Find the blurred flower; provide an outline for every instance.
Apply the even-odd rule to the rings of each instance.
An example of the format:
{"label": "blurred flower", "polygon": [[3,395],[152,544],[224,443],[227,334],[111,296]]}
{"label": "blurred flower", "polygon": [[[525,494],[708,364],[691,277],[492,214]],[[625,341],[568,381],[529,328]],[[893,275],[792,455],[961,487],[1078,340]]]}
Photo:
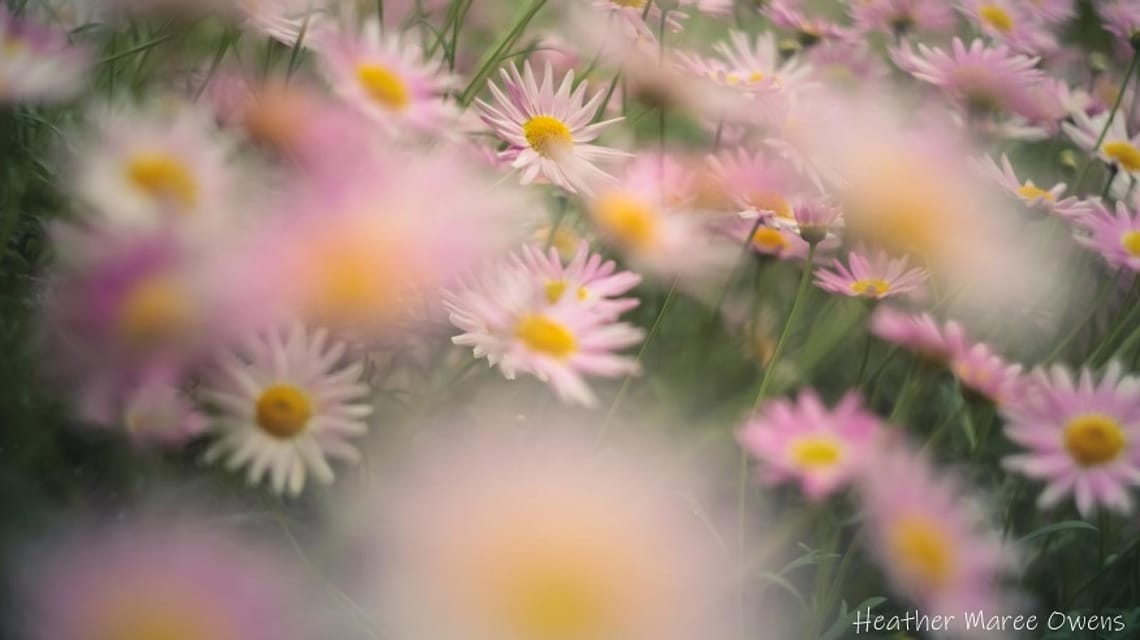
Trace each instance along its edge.
{"label": "blurred flower", "polygon": [[311,43],[312,39],[336,28],[336,16],[329,10],[330,0],[237,0],[237,8],[243,18],[256,30],[288,46],[295,46],[299,41],[303,44]]}
{"label": "blurred flower", "polygon": [[300,636],[293,591],[287,575],[274,562],[274,557],[237,538],[204,528],[201,522],[184,516],[173,519],[152,515],[150,520],[134,521],[127,525],[82,530],[31,571],[27,588],[28,608],[22,614],[21,636],[30,640],[60,640],[182,638],[211,638],[231,640],[286,640]]}
{"label": "blurred flower", "polygon": [[1002,464],[1007,469],[1047,483],[1038,501],[1041,508],[1050,508],[1071,493],[1082,516],[1088,519],[1100,505],[1124,514],[1131,512],[1132,502],[1129,492],[1140,484],[1140,378],[1123,374],[1120,364],[1112,362],[1096,382],[1090,369],[1081,369],[1078,380],[1064,367],[1056,365],[1050,371],[1038,370],[1030,391],[1017,401],[1002,408],[1008,438],[1028,451],[1006,457]]}
{"label": "blurred flower", "polygon": [[1096,4],[1095,10],[1101,17],[1103,27],[1116,37],[1119,46],[1129,48],[1135,51],[1140,49],[1137,44],[1140,39],[1140,7],[1129,0],[1109,0],[1111,1]]}
{"label": "blurred flower", "polygon": [[615,310],[628,305],[615,306],[613,301],[585,296],[567,295],[561,281],[551,282],[549,265],[513,258],[494,265],[444,294],[451,323],[464,332],[451,340],[456,344],[473,347],[475,357],[486,357],[491,366],[498,366],[507,379],[514,379],[518,372],[528,373],[547,383],[565,401],[593,406],[597,401],[582,375],[613,377],[633,374],[639,369],[634,359],[613,354],[642,341],[643,331],[631,325],[615,321]]}
{"label": "blurred flower", "polygon": [[558,250],[552,247],[544,253],[530,244],[522,247],[522,258],[527,268],[541,280],[547,301],[551,304],[556,304],[566,297],[573,297],[586,306],[607,317],[615,318],[637,306],[640,302],[635,298],[618,298],[641,283],[641,277],[630,271],[618,271],[615,261],[605,259],[599,254],[591,252],[587,242],[581,241],[572,257],[564,264]]}
{"label": "blurred flower", "polygon": [[868,543],[873,555],[884,570],[896,593],[914,602],[928,615],[941,615],[981,609],[990,614],[1007,610],[1007,598],[999,591],[998,583],[1014,565],[1015,560],[1010,549],[1004,547],[998,534],[985,528],[985,518],[978,504],[963,493],[955,477],[937,475],[924,457],[901,449],[883,453],[868,465],[863,477],[862,494]]}
{"label": "blurred flower", "polygon": [[1101,255],[1111,267],[1135,272],[1140,270],[1140,210],[1131,210],[1122,201],[1116,204],[1115,213],[1098,200],[1091,203],[1088,209],[1082,211],[1082,215],[1074,220],[1078,228],[1089,233],[1089,235],[1077,234],[1077,241]]}
{"label": "blurred flower", "polygon": [[[758,254],[775,257],[782,260],[797,260],[804,259],[808,253],[809,245],[794,228],[782,225],[773,225],[760,221],[735,218],[726,223],[726,232],[733,238],[742,242],[747,242],[747,246]],[[824,248],[834,248],[838,243],[825,243]]]}
{"label": "blurred flower", "polygon": [[653,40],[653,32],[658,24],[663,24],[673,31],[680,31],[682,27],[681,20],[687,17],[685,14],[667,9],[663,11],[658,0],[646,7],[649,0],[591,0],[594,7],[601,11],[608,12],[626,23],[629,33],[638,37],[648,37]]}
{"label": "blurred flower", "polygon": [[1006,154],[1002,154],[1000,168],[991,156],[987,156],[980,164],[983,171],[1002,188],[1016,197],[1027,206],[1050,213],[1055,213],[1066,218],[1072,218],[1079,207],[1076,196],[1060,199],[1068,186],[1064,183],[1059,183],[1047,190],[1037,187],[1031,179],[1023,182],[1018,179]]}
{"label": "blurred flower", "polygon": [[[1114,113],[1110,124],[1108,119],[1111,112],[1105,112],[1092,117],[1082,112],[1072,113],[1073,123],[1066,123],[1062,126],[1064,131],[1078,146],[1123,172],[1140,179],[1140,133],[1129,135],[1124,113]],[[1095,146],[1107,124],[1107,130],[1099,147]]]}
{"label": "blurred flower", "polygon": [[801,393],[796,401],[779,400],[766,403],[759,414],[749,418],[738,434],[738,440],[743,448],[762,462],[764,477],[769,483],[779,483],[792,479],[799,481],[802,490],[809,499],[819,500],[845,486],[872,461],[880,426],[878,418],[864,410],[858,395],[847,393],[831,411],[825,407],[816,392],[808,390]]}
{"label": "blurred flower", "polygon": [[999,407],[1003,407],[1019,398],[1024,388],[1021,365],[1009,363],[993,351],[991,347],[983,343],[977,343],[966,349],[957,352],[951,360],[950,366],[969,399],[983,398]]}
{"label": "blurred flower", "polygon": [[809,47],[822,40],[844,37],[846,33],[845,29],[833,21],[819,17],[809,16],[804,10],[804,0],[772,0],[763,10],[774,26],[795,32],[797,40],[805,47]]}
{"label": "blurred flower", "polygon": [[946,33],[953,31],[956,25],[956,17],[952,5],[944,0],[863,0],[850,4],[849,11],[856,28],[865,31],[877,30],[892,35],[903,35],[915,32],[922,34]]}
{"label": "blurred flower", "polygon": [[80,91],[85,83],[84,76],[90,63],[87,51],[70,43],[66,32],[13,15],[6,6],[0,6],[0,104],[50,102],[68,98]]}
{"label": "blurred flower", "polygon": [[1024,99],[1026,88],[1041,81],[1042,75],[1036,67],[1038,59],[1014,53],[1003,45],[988,46],[980,39],[973,40],[968,49],[959,38],[954,38],[949,52],[922,44],[917,44],[917,53],[906,43],[891,51],[891,56],[900,67],[920,80],[937,86],[959,104],[966,112],[984,114],[1005,111]]}
{"label": "blurred flower", "polygon": [[598,93],[584,103],[588,83],[583,82],[571,93],[574,81],[573,71],[567,74],[555,92],[550,64],[546,66],[541,86],[537,84],[530,63],[525,62],[522,74],[514,64],[501,72],[506,94],[491,82],[489,86],[497,105],[492,106],[481,100],[476,101],[485,122],[519,154],[511,166],[523,170],[522,184],[529,184],[540,174],[555,184],[571,192],[590,191],[592,182],[611,180],[611,176],[595,166],[598,161],[615,160],[629,154],[588,143],[598,137],[603,129],[622,118],[591,124],[605,94]]}
{"label": "blurred flower", "polygon": [[205,417],[198,412],[184,392],[173,385],[151,381],[133,392],[126,399],[121,422],[125,428],[128,436],[134,443],[145,446],[168,447],[179,447],[204,432],[207,425]]}
{"label": "blurred flower", "polygon": [[774,33],[765,31],[753,37],[743,32],[731,31],[727,41],[718,41],[713,48],[720,57],[705,63],[711,78],[725,85],[747,91],[775,90],[792,92],[801,86],[810,74],[810,69],[794,56],[782,61]]}
{"label": "blurred flower", "polygon": [[725,151],[709,158],[712,174],[726,193],[740,208],[741,216],[747,218],[770,218],[776,223],[787,226],[794,226],[795,221],[793,208],[804,195],[805,187],[804,180],[789,162],[769,152],[761,151],[751,153],[741,146],[733,150]]}
{"label": "blurred flower", "polygon": [[796,205],[793,211],[795,224],[801,237],[810,244],[819,244],[830,237],[834,238],[833,230],[841,227],[843,223],[841,211],[827,200],[817,198],[804,201]]}
{"label": "blurred flower", "polygon": [[891,70],[884,61],[881,55],[870,47],[867,41],[861,40],[832,40],[822,42],[805,52],[804,59],[810,68],[812,80],[845,90],[858,91],[866,90],[868,85],[882,84],[890,79]]}
{"label": "blurred flower", "polygon": [[1027,6],[1034,3],[1015,0],[963,0],[961,6],[964,11],[984,33],[1000,40],[1015,50],[1036,55],[1049,55],[1057,50],[1057,41],[1049,29],[1049,25],[1041,21],[1041,12],[1035,12]]}
{"label": "blurred flower", "polygon": [[378,122],[392,135],[406,132],[408,128],[420,132],[438,135],[448,133],[448,123],[456,117],[454,106],[445,101],[446,92],[455,85],[455,79],[444,71],[442,58],[430,58],[410,35],[381,35],[377,22],[373,19],[360,24],[355,35],[346,29],[323,34],[316,46],[320,55],[321,69],[336,93],[350,105]]}
{"label": "blurred flower", "polygon": [[921,359],[941,365],[949,364],[957,355],[968,350],[968,343],[964,331],[959,323],[950,320],[943,325],[928,313],[914,314],[888,306],[879,306],[873,313],[870,325],[871,332],[880,338],[909,350]]}
{"label": "blurred flower", "polygon": [[1076,15],[1076,9],[1074,0],[1032,0],[1028,2],[1023,2],[1019,5],[1032,15],[1046,21],[1059,24],[1068,21]]}
{"label": "blurred flower", "polygon": [[366,420],[373,408],[367,401],[369,386],[362,381],[363,365],[359,362],[345,363],[346,344],[330,341],[327,330],[308,331],[297,322],[287,329],[264,331],[245,340],[233,352],[219,355],[205,387],[198,392],[205,402],[218,410],[210,425],[217,438],[205,454],[206,462],[215,462],[224,457],[229,470],[248,465],[248,483],[257,485],[266,476],[275,492],[297,495],[303,490],[307,474],[328,485],[335,478],[326,456],[357,463],[361,457],[348,440],[365,434],[368,428]]}
{"label": "blurred flower", "polygon": [[868,298],[876,300],[899,295],[910,294],[920,290],[929,276],[919,267],[908,268],[907,257],[890,258],[885,251],[880,251],[869,258],[859,253],[853,251],[848,254],[849,267],[838,260],[834,260],[832,265],[833,271],[821,269],[816,272],[816,284],[825,290],[842,295]]}

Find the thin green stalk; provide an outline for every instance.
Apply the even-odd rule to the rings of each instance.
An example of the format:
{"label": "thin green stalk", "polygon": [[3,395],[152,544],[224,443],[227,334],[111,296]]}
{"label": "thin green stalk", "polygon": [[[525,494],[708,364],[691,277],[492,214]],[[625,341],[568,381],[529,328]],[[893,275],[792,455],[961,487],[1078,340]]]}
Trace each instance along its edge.
{"label": "thin green stalk", "polygon": [[1140,301],[1136,300],[1136,295],[1140,288],[1140,277],[1134,277],[1133,283],[1130,288],[1129,293],[1124,297],[1128,308],[1120,322],[1094,351],[1088,361],[1094,366],[1101,366],[1112,351],[1112,347],[1128,327],[1140,319]]}
{"label": "thin green stalk", "polygon": [[740,256],[729,274],[728,278],[716,301],[710,316],[710,322],[714,321],[725,301],[729,292],[748,256],[750,251],[750,247],[752,243],[752,239],[761,223],[763,218],[758,217],[742,243]]}
{"label": "thin green stalk", "polygon": [[1102,129],[1093,147],[1085,161],[1073,187],[1072,192],[1079,195],[1081,188],[1091,166],[1091,161],[1103,142],[1120,106],[1130,81],[1140,61],[1140,48],[1134,54],[1128,68],[1121,87]]}
{"label": "thin green stalk", "polygon": [[1102,305],[1112,288],[1112,284],[1117,281],[1123,269],[1118,269],[1112,277],[1102,282],[1093,301],[1089,306],[1089,311],[1081,321],[1075,324],[1069,333],[1057,345],[1054,349],[1046,358],[1044,363],[1049,364],[1055,361],[1077,337],[1092,319],[1098,308]]}
{"label": "thin green stalk", "polygon": [[796,324],[806,292],[810,283],[816,245],[812,244],[809,248],[804,264],[803,271],[797,292],[780,336],[765,371],[753,405],[753,413],[758,408],[765,398],[773,377],[771,373],[778,366],[780,357],[785,346],[792,327]]}
{"label": "thin green stalk", "polygon": [[896,419],[905,418],[913,398],[917,396],[920,385],[919,363],[917,359],[912,362],[903,383],[899,397],[887,419],[888,422],[895,423]]}
{"label": "thin green stalk", "polygon": [[505,52],[512,46],[534,17],[546,3],[547,0],[533,0],[523,12],[509,30],[500,40],[496,46],[474,75],[471,81],[460,95],[459,102],[462,106],[467,106],[482,87],[488,77]]}
{"label": "thin green stalk", "polygon": [[[117,52],[105,57],[97,62],[98,65],[112,64],[116,61],[136,54],[149,49],[176,37],[181,34],[173,32],[168,33],[136,46],[123,51]],[[116,38],[113,34],[112,39]]]}

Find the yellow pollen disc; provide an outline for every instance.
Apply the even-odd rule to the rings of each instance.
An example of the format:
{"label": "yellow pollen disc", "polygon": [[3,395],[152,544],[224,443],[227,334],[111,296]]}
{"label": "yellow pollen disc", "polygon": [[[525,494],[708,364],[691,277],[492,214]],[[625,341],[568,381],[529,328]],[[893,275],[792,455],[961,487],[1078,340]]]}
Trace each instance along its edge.
{"label": "yellow pollen disc", "polygon": [[382,106],[394,110],[400,110],[408,106],[410,102],[410,92],[408,86],[401,77],[386,67],[372,63],[363,63],[357,67],[357,76],[358,80],[370,97]]}
{"label": "yellow pollen disc", "polygon": [[165,153],[144,153],[136,156],[129,161],[126,168],[126,176],[131,184],[152,198],[175,204],[184,209],[192,208],[197,202],[199,197],[199,187],[190,169],[178,159]]}
{"label": "yellow pollen disc", "polygon": [[576,570],[572,567],[553,566],[549,567],[534,567],[517,577],[518,585],[513,584],[510,609],[507,613],[520,637],[545,640],[587,640],[609,626],[609,590],[587,571]]}
{"label": "yellow pollen disc", "polygon": [[222,639],[232,637],[209,622],[202,620],[196,612],[179,610],[180,607],[160,607],[154,608],[140,604],[133,607],[122,607],[130,610],[119,612],[109,616],[107,620],[100,621],[99,628],[94,630],[92,637],[96,640],[200,640],[206,637]]}
{"label": "yellow pollen disc", "polygon": [[1001,33],[1009,33],[1014,28],[1014,22],[1012,17],[1004,8],[990,3],[979,8],[979,15],[982,20]]}
{"label": "yellow pollen disc", "polygon": [[953,575],[956,559],[952,542],[943,529],[927,517],[920,515],[914,515],[897,520],[887,538],[890,553],[906,574],[919,582],[922,588],[936,590],[947,584]]}
{"label": "yellow pollen disc", "polygon": [[1140,149],[1126,141],[1114,141],[1104,144],[1103,149],[1104,154],[1126,171],[1133,173],[1140,172]]}
{"label": "yellow pollen disc", "polygon": [[851,283],[851,289],[853,293],[859,296],[872,297],[881,297],[885,295],[890,291],[891,287],[890,283],[882,279],[876,278],[864,278]]}
{"label": "yellow pollen disc", "polygon": [[758,248],[762,250],[777,253],[788,248],[789,242],[782,233],[774,228],[761,226],[755,231],[752,237],[752,243]]}
{"label": "yellow pollen disc", "polygon": [[764,80],[767,76],[762,72],[758,71],[754,71],[749,74],[748,79],[750,83],[758,83]]}
{"label": "yellow pollen disc", "polygon": [[646,0],[611,0],[611,3],[616,6],[626,8],[634,8],[639,9],[644,8]]}
{"label": "yellow pollen disc", "polygon": [[725,75],[725,82],[730,85],[734,86],[740,83],[741,79],[740,75],[734,72],[730,72]]}
{"label": "yellow pollen disc", "polygon": [[601,228],[617,242],[633,250],[649,250],[657,243],[659,222],[654,208],[648,203],[634,195],[617,192],[612,192],[600,197],[594,206],[594,218]]}
{"label": "yellow pollen disc", "polygon": [[783,196],[777,192],[765,190],[758,190],[749,194],[747,201],[754,209],[773,212],[776,217],[787,220],[793,219],[793,212],[791,206]]}
{"label": "yellow pollen disc", "polygon": [[312,407],[308,397],[302,390],[295,386],[287,384],[276,384],[265,388],[258,399],[256,406],[256,422],[263,431],[278,439],[288,439],[296,436],[305,430],[312,415]]}
{"label": "yellow pollen disc", "polygon": [[[544,287],[546,300],[550,303],[554,304],[561,300],[568,287],[568,283],[562,280],[547,282]],[[583,287],[577,287],[576,296],[579,301],[585,300],[588,296],[588,291]]]}
{"label": "yellow pollen disc", "polygon": [[1109,462],[1117,458],[1124,449],[1125,439],[1123,430],[1118,422],[1108,415],[1092,413],[1078,416],[1070,420],[1064,430],[1064,446],[1074,460],[1084,467],[1095,466]]}
{"label": "yellow pollen disc", "polygon": [[573,140],[572,133],[568,126],[560,120],[551,116],[539,115],[531,118],[522,125],[524,135],[528,143],[536,152],[545,157],[555,156],[573,146]]}
{"label": "yellow pollen disc", "polygon": [[1027,183],[1017,188],[1017,194],[1022,198],[1029,201],[1043,199],[1052,202],[1056,199],[1052,193],[1029,183]]}
{"label": "yellow pollen disc", "polygon": [[189,329],[193,315],[191,305],[182,286],[173,278],[162,274],[140,280],[124,295],[119,312],[119,328],[121,337],[133,347],[145,349],[175,340]]}
{"label": "yellow pollen disc", "polygon": [[1140,258],[1140,231],[1132,230],[1122,234],[1120,241],[1122,247],[1132,256]]}
{"label": "yellow pollen disc", "polygon": [[556,249],[559,254],[565,258],[573,255],[576,251],[581,238],[576,232],[564,225],[553,230],[553,238],[551,237],[552,229],[549,225],[539,229],[531,236],[533,240],[543,246],[547,244]]}
{"label": "yellow pollen disc", "polygon": [[791,450],[793,461],[801,468],[812,470],[833,466],[841,460],[843,456],[842,445],[833,438],[825,436],[814,436],[797,439],[792,445]]}
{"label": "yellow pollen disc", "polygon": [[515,334],[529,350],[562,359],[567,357],[575,352],[577,348],[577,341],[572,332],[562,325],[542,315],[534,314],[523,315],[515,327]]}

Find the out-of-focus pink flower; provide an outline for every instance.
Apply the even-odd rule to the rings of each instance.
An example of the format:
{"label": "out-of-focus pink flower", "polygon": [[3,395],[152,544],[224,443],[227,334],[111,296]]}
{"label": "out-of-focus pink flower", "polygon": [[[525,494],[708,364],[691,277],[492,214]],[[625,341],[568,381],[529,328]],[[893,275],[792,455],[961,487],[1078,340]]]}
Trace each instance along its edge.
{"label": "out-of-focus pink flower", "polygon": [[1017,0],[961,0],[960,6],[964,13],[986,34],[999,40],[1018,52],[1047,57],[1055,53],[1058,47],[1057,39],[1051,30],[1051,24],[1043,20],[1043,13],[1029,8],[1030,2],[1021,2]]}
{"label": "out-of-focus pink flower", "polygon": [[1041,81],[1043,76],[1036,66],[1038,59],[1012,52],[1004,45],[987,46],[982,40],[976,39],[967,47],[960,39],[954,38],[949,51],[921,44],[917,44],[917,53],[906,43],[891,52],[892,57],[900,67],[920,80],[937,86],[966,111],[985,113],[1008,110],[1015,104],[1021,101],[1027,88]]}
{"label": "out-of-focus pink flower", "polygon": [[1134,50],[1138,49],[1137,42],[1140,38],[1140,6],[1129,0],[1115,0],[1098,4],[1095,9],[1102,19],[1104,28],[1115,36],[1120,47]]}
{"label": "out-of-focus pink flower", "polygon": [[956,25],[956,16],[952,5],[944,0],[865,0],[850,4],[849,10],[856,28],[862,31],[879,31],[889,34],[907,34],[913,31],[922,34],[939,34],[953,31]]}
{"label": "out-of-focus pink flower", "polygon": [[547,64],[540,87],[528,61],[521,72],[514,65],[500,71],[506,93],[492,83],[488,85],[495,98],[494,106],[480,100],[475,101],[486,123],[519,153],[511,166],[522,170],[522,182],[527,185],[540,175],[570,192],[591,191],[591,183],[613,180],[611,176],[594,165],[598,162],[612,161],[629,155],[623,152],[589,143],[598,137],[604,129],[621,118],[590,124],[604,98],[604,93],[597,93],[586,102],[587,82],[582,82],[574,89],[574,75],[572,71],[565,76],[557,89],[553,85],[552,68]]}
{"label": "out-of-focus pink flower", "polygon": [[1123,268],[1133,272],[1140,271],[1140,210],[1130,209],[1124,202],[1118,202],[1115,207],[1115,212],[1099,201],[1090,202],[1090,207],[1074,220],[1078,228],[1088,233],[1077,234],[1077,241],[1101,255],[1112,268]]}
{"label": "out-of-focus pink flower", "polygon": [[723,190],[739,206],[741,216],[745,218],[765,217],[789,226],[795,225],[794,208],[806,194],[807,186],[804,179],[792,164],[770,152],[760,151],[750,153],[741,146],[733,150],[725,151],[709,158],[712,172]]}
{"label": "out-of-focus pink flower", "polygon": [[801,393],[796,401],[779,400],[766,403],[759,414],[750,418],[738,434],[738,440],[743,448],[762,462],[763,479],[773,484],[795,479],[808,499],[819,500],[844,487],[868,465],[872,463],[880,426],[878,418],[866,411],[857,395],[849,393],[832,409],[827,408],[814,391],[809,390]]}
{"label": "out-of-focus pink flower", "polygon": [[607,317],[615,318],[637,306],[640,302],[635,298],[620,298],[641,282],[641,276],[630,271],[619,271],[614,261],[604,259],[600,254],[591,252],[587,242],[581,240],[574,253],[565,264],[558,250],[552,246],[546,253],[531,244],[522,247],[522,258],[527,268],[542,281],[547,301],[555,305],[565,297],[574,297],[585,306]]}
{"label": "out-of-focus pink flower", "polygon": [[1140,379],[1124,374],[1120,364],[1113,362],[1096,382],[1091,370],[1083,369],[1076,381],[1071,372],[1058,364],[1049,371],[1037,370],[1031,390],[1017,401],[1001,408],[1007,421],[1006,435],[1027,451],[1004,458],[1003,466],[1010,470],[1047,483],[1038,501],[1041,508],[1050,508],[1072,493],[1081,516],[1088,518],[1101,506],[1127,515],[1131,510],[1133,501],[1128,492],[1140,485]]}
{"label": "out-of-focus pink flower", "polygon": [[991,156],[986,156],[980,164],[982,170],[1004,190],[1017,198],[1027,206],[1070,219],[1074,217],[1074,212],[1079,209],[1077,197],[1060,198],[1068,186],[1064,183],[1059,183],[1046,190],[1035,185],[1032,180],[1021,181],[1016,175],[1006,154],[1002,154],[1000,167]]}
{"label": "out-of-focus pink flower", "polygon": [[766,91],[776,91],[795,92],[810,74],[810,69],[794,56],[785,60],[781,58],[775,35],[771,32],[760,33],[754,38],[743,32],[731,31],[727,41],[719,41],[713,46],[718,57],[693,66],[705,69],[705,75],[722,84],[745,92]]}
{"label": "out-of-focus pink flower", "polygon": [[870,47],[866,39],[823,41],[804,52],[804,59],[810,69],[812,80],[847,90],[865,90],[868,85],[879,85],[889,80],[891,70],[880,55]]}
{"label": "out-of-focus pink flower", "polygon": [[597,10],[608,13],[624,22],[629,33],[632,37],[654,39],[654,34],[662,23],[673,32],[681,31],[683,25],[681,21],[688,17],[682,12],[661,8],[658,2],[653,2],[646,13],[647,0],[591,0],[593,5]]}
{"label": "out-of-focus pink flower", "polygon": [[963,493],[957,478],[949,475],[938,475],[925,458],[902,448],[876,456],[863,475],[862,494],[868,545],[878,563],[884,570],[895,592],[918,605],[929,615],[942,615],[981,609],[987,612],[1005,612],[1012,604],[997,584],[1015,567],[1016,559],[1009,547],[1004,547],[998,534],[985,526],[985,518],[979,503]]}
{"label": "out-of-focus pink flower", "polygon": [[1008,362],[994,351],[988,344],[978,343],[955,354],[950,363],[950,367],[963,389],[976,397],[984,398],[995,405],[1002,407],[1019,399],[1025,389],[1025,381],[1022,375],[1022,365]]}
{"label": "out-of-focus pink flower", "polygon": [[[1109,123],[1109,111],[1091,117],[1081,111],[1072,114],[1074,122],[1063,124],[1063,131],[1080,147],[1110,165],[1134,177],[1140,178],[1140,132],[1130,135],[1125,114],[1120,112],[1115,113]],[[1095,145],[1107,123],[1107,130],[1099,147]]]}
{"label": "out-of-focus pink flower", "polygon": [[859,253],[853,251],[848,254],[849,267],[838,260],[833,261],[832,267],[834,271],[821,269],[816,272],[816,284],[827,291],[847,296],[868,298],[877,300],[889,297],[914,293],[920,290],[929,276],[923,269],[916,267],[908,268],[908,261],[906,257],[892,258],[884,251],[879,251],[869,258]]}
{"label": "out-of-focus pink flower", "polygon": [[959,354],[968,350],[969,344],[961,324],[951,320],[943,324],[927,313],[915,314],[899,310],[889,306],[879,306],[871,317],[870,330],[880,338],[909,350],[922,359],[942,365],[946,365]]}
{"label": "out-of-focus pink flower", "polygon": [[805,10],[803,0],[772,0],[763,10],[765,14],[776,27],[793,31],[800,43],[806,46],[810,46],[822,40],[847,37],[848,29],[828,19],[809,15]]}
{"label": "out-of-focus pink flower", "polygon": [[203,433],[206,427],[206,419],[193,405],[185,392],[171,384],[151,381],[131,392],[126,398],[121,420],[129,438],[138,445],[171,448],[176,448]]}
{"label": "out-of-focus pink flower", "polygon": [[80,91],[85,83],[84,76],[90,63],[88,53],[80,47],[71,44],[66,32],[14,16],[6,6],[0,8],[0,103],[27,103],[52,102],[68,98]]}
{"label": "out-of-focus pink flower", "polygon": [[812,244],[818,244],[830,238],[835,238],[834,231],[843,226],[842,211],[825,198],[814,198],[799,203],[793,208],[794,221],[800,236],[806,241]]}

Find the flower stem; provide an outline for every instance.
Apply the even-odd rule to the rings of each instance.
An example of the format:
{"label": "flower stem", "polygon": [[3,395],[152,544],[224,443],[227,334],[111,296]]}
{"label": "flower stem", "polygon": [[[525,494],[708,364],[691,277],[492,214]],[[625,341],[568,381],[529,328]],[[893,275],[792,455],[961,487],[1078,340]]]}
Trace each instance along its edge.
{"label": "flower stem", "polygon": [[546,3],[547,0],[533,0],[520,15],[510,29],[500,40],[492,52],[478,69],[471,81],[460,95],[459,103],[464,106],[468,105],[480,89],[503,55],[516,41],[530,22]]}
{"label": "flower stem", "polygon": [[758,408],[765,398],[772,380],[772,373],[779,363],[779,359],[786,344],[789,335],[798,318],[801,308],[801,304],[811,279],[814,255],[816,246],[812,243],[809,247],[798,289],[782,331],[765,371],[753,405],[753,413]]}
{"label": "flower stem", "polygon": [[1140,61],[1140,49],[1134,53],[1116,99],[1103,127],[1093,147],[1083,165],[1075,182],[1072,192],[1078,194],[1091,166],[1091,162],[1104,140],[1121,104],[1128,85]]}

